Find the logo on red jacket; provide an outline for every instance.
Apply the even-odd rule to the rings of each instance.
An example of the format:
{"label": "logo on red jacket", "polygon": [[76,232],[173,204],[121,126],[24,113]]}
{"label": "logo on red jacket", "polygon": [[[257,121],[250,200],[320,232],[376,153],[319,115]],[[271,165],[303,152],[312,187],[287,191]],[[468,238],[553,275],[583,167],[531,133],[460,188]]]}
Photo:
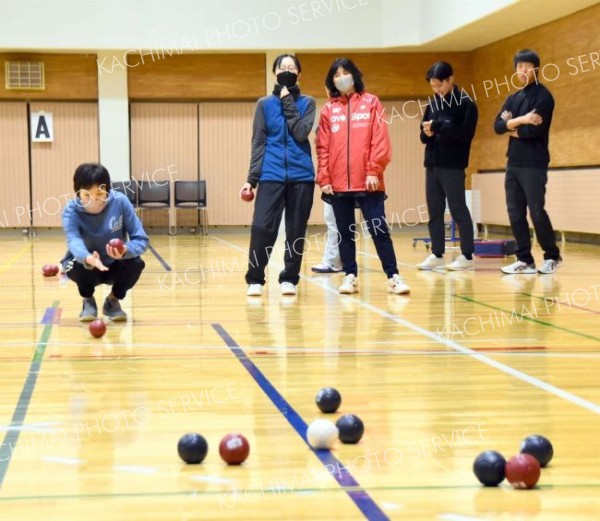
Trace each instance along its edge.
{"label": "logo on red jacket", "polygon": [[370,119],[370,113],[353,113],[351,117],[351,121],[355,121],[366,120]]}
{"label": "logo on red jacket", "polygon": [[338,116],[331,116],[330,120],[331,120],[332,123],[342,122],[346,121],[347,118],[345,114],[342,114]]}

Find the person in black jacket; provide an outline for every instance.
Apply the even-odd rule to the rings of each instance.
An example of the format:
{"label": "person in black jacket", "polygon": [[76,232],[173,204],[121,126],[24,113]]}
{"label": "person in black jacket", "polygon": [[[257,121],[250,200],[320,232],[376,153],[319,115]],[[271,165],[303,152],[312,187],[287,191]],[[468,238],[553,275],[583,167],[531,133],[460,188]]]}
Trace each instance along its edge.
{"label": "person in black jacket", "polygon": [[465,270],[473,267],[474,238],[473,223],[465,198],[465,169],[468,165],[471,142],[474,136],[478,117],[477,107],[467,94],[454,84],[453,69],[449,63],[441,61],[432,65],[426,75],[426,80],[430,83],[435,95],[427,107],[421,125],[421,141],[425,144],[426,190],[427,205],[429,214],[429,230],[433,253],[417,266],[420,270],[428,270],[444,268],[445,236],[444,216],[447,198],[451,215],[458,226],[460,234],[461,255],[446,267],[451,270]]}
{"label": "person in black jacket", "polygon": [[507,274],[536,274],[536,266],[531,251],[531,241],[527,219],[527,207],[538,240],[544,252],[544,264],[537,271],[543,274],[553,273],[562,262],[551,222],[545,208],[545,193],[547,181],[547,170],[550,158],[548,149],[549,133],[555,101],[548,89],[538,81],[537,74],[540,63],[539,55],[528,49],[518,51],[513,60],[517,76],[523,85],[522,89],[508,97],[496,119],[494,128],[497,134],[509,133],[508,157],[505,181],[506,200],[509,218],[516,243],[516,251],[517,261],[500,269]]}

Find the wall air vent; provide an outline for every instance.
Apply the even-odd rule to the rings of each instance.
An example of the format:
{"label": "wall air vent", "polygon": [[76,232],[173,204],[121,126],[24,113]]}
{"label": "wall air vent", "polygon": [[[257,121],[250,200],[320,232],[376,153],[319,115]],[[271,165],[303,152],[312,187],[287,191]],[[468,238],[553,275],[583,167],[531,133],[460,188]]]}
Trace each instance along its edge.
{"label": "wall air vent", "polygon": [[6,90],[13,90],[19,89],[23,90],[45,90],[44,62],[5,62],[5,70]]}

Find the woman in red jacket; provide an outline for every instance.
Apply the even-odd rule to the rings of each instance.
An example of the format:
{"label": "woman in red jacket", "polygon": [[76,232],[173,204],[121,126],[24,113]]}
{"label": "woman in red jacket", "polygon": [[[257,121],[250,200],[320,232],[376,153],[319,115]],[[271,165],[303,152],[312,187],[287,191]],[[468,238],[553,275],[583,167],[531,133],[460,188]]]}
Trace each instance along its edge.
{"label": "woman in red jacket", "polygon": [[322,109],[317,134],[316,147],[318,158],[318,168],[317,181],[323,193],[330,196],[340,237],[339,251],[346,276],[338,291],[343,294],[351,294],[358,291],[356,252],[355,240],[360,236],[362,226],[357,230],[354,215],[355,201],[360,206],[368,230],[373,239],[382,267],[388,278],[387,287],[388,292],[399,294],[408,294],[410,289],[398,271],[393,245],[385,218],[384,203],[385,192],[384,171],[391,159],[391,148],[387,127],[380,117],[383,111],[382,104],[377,97],[365,91],[361,72],[351,60],[343,58],[334,61],[324,82],[332,96]]}

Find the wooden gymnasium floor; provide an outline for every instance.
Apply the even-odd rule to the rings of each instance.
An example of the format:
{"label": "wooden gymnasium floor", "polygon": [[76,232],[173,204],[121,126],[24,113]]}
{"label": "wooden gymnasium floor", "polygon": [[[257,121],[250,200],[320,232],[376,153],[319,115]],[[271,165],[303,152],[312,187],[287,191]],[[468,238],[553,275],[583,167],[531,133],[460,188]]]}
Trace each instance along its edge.
{"label": "wooden gymnasium floor", "polygon": [[[207,237],[183,234],[173,237],[151,233],[154,251],[144,255],[147,267],[138,286],[124,302],[131,319],[127,324],[110,324],[106,336],[96,341],[76,318],[81,304],[74,284],[40,276],[41,265],[59,260],[65,248],[62,234],[45,232],[33,239],[7,234],[0,236],[2,403],[0,463],[0,519],[243,520],[433,519],[438,520],[512,519],[569,520],[600,519],[600,283],[598,246],[567,244],[564,250],[565,266],[554,275],[501,277],[499,259],[478,260],[474,273],[419,273],[413,266],[427,254],[422,244],[412,249],[413,228],[393,233],[401,268],[412,288],[411,297],[389,296],[370,240],[358,242],[361,290],[357,296],[338,296],[336,289],[342,275],[313,275],[308,268],[321,259],[315,241],[306,255],[298,297],[280,297],[277,278],[282,256],[278,249],[268,273],[268,295],[247,299],[243,279],[249,229],[211,230]],[[481,450],[496,449],[508,457],[516,453],[523,438],[533,432],[548,436],[554,444],[555,457],[534,491],[515,491],[505,483],[498,488],[482,489],[471,472],[472,461]],[[322,386],[336,386],[344,396],[341,411],[357,413],[367,425],[362,443],[337,447],[316,457],[301,438],[307,423],[321,416],[313,398]],[[251,442],[251,455],[242,467],[226,467],[216,450],[221,436],[234,430],[245,434]],[[177,438],[192,430],[206,436],[211,449],[203,465],[186,466],[177,458]]]}

